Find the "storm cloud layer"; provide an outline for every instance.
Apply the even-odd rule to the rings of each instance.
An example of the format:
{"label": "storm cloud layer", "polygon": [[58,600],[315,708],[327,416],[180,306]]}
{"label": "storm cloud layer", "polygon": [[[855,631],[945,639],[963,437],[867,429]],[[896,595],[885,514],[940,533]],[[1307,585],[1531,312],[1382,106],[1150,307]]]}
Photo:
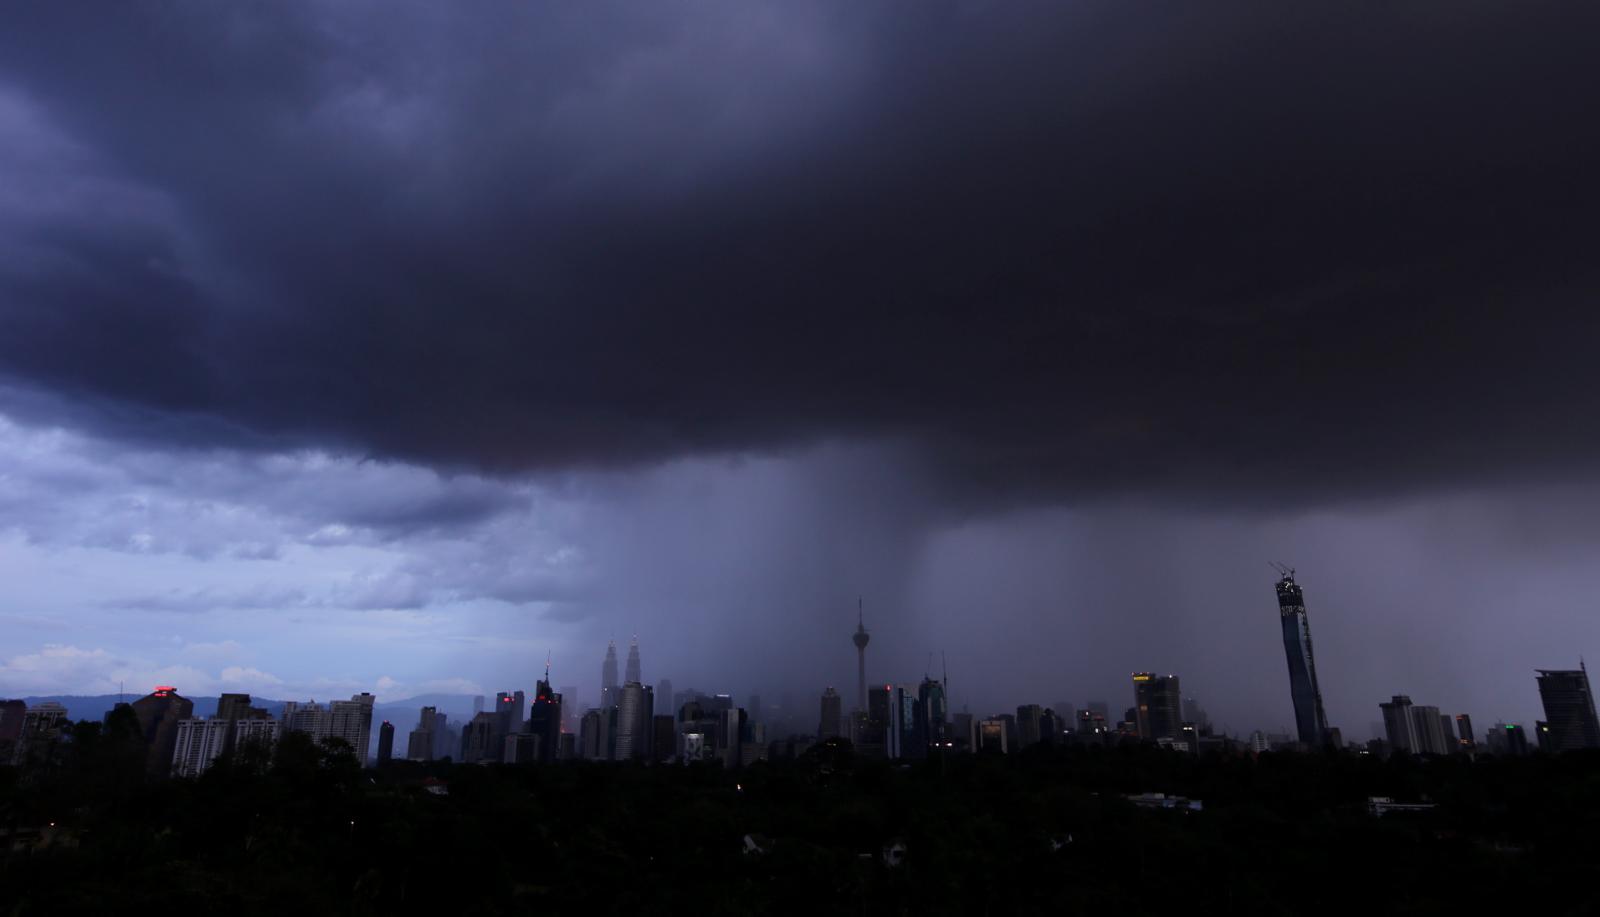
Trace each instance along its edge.
{"label": "storm cloud layer", "polygon": [[205,443],[333,446],[449,467],[512,470],[643,463],[701,453],[787,447],[833,436],[907,439],[963,492],[1069,495],[1115,487],[1331,493],[1590,467],[1597,438],[1571,419],[1596,407],[1593,247],[1600,131],[1591,113],[1590,12],[1562,5],[1420,4],[1361,9],[1224,3],[1201,9],[1058,3],[889,6],[502,7],[465,16],[423,6],[123,5],[111,10],[45,5],[13,12],[0,47],[7,186],[0,368],[14,387],[58,396],[45,410],[101,430]]}
{"label": "storm cloud layer", "polygon": [[[0,687],[93,678],[166,672],[187,645],[212,647],[200,684],[292,690],[510,679],[551,647],[598,658],[603,637],[639,630],[680,667],[755,688],[848,676],[840,645],[856,595],[871,595],[891,677],[919,675],[933,649],[965,645],[971,681],[1004,674],[1043,702],[1103,693],[1130,668],[1183,668],[1207,695],[1265,726],[1284,708],[1266,559],[1306,566],[1319,649],[1367,693],[1328,702],[1351,721],[1392,689],[1424,645],[1459,664],[1416,667],[1422,686],[1486,705],[1595,630],[1573,614],[1593,544],[1578,508],[1596,505],[1600,156],[1592,46],[1600,11],[1572,4],[987,3],[663,4],[35,4],[8,11],[0,46],[0,562],[31,583],[0,609],[15,628]],[[1467,686],[1496,660],[1496,622],[1524,620],[1518,656],[1492,685]],[[1440,645],[1433,627],[1467,621],[1460,646]]]}

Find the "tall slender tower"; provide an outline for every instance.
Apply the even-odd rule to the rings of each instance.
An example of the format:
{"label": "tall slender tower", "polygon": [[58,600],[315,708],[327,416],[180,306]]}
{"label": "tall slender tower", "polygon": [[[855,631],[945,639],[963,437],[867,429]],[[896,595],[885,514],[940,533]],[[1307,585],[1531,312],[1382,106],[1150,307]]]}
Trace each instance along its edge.
{"label": "tall slender tower", "polygon": [[864,627],[862,612],[862,602],[858,597],[858,627],[852,638],[854,644],[858,651],[858,711],[864,712],[868,709],[864,657],[870,636]]}
{"label": "tall slender tower", "polygon": [[1286,651],[1299,742],[1319,749],[1327,740],[1328,728],[1315,669],[1308,619],[1301,588],[1295,583],[1293,569],[1277,565],[1281,578],[1276,585],[1284,643]]}
{"label": "tall slender tower", "polygon": [[624,683],[635,682],[642,684],[640,658],[637,635],[635,634],[632,638],[626,663]]}
{"label": "tall slender tower", "polygon": [[618,703],[618,674],[616,648],[613,639],[608,645],[602,668],[602,686],[601,709],[610,708]]}

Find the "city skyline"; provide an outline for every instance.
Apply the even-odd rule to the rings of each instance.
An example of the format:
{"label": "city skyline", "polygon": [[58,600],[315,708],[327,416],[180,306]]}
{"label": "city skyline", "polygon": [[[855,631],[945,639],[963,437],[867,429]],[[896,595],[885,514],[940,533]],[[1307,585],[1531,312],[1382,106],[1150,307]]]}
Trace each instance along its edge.
{"label": "city skyline", "polygon": [[1133,671],[1179,673],[1221,721],[1292,727],[1281,632],[1262,628],[1262,562],[1295,562],[1310,596],[1325,720],[1351,731],[1375,715],[1361,685],[1493,719],[1533,719],[1525,672],[1600,652],[1592,595],[1600,438],[1586,423],[1600,389],[1593,297],[1600,134],[1583,98],[1599,11],[1425,4],[1323,13],[1234,2],[1173,14],[1095,2],[827,10],[763,2],[686,10],[608,6],[578,15],[543,2],[451,16],[402,0],[377,17],[360,5],[26,7],[0,39],[0,561],[0,693],[116,692],[119,683],[297,698],[528,690],[546,652],[593,703],[594,646],[638,633],[648,671],[774,695],[831,683],[856,707],[859,659],[838,650],[858,595],[874,611],[868,668],[916,679],[931,652],[949,651],[954,704],[1004,712],[1021,700],[1106,696]]}

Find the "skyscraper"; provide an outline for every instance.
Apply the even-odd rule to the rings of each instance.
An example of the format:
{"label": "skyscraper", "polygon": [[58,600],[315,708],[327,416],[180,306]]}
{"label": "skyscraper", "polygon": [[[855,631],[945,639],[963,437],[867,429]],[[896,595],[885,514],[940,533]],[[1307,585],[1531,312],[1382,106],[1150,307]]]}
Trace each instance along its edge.
{"label": "skyscraper", "polygon": [[1018,732],[1018,749],[1030,747],[1037,744],[1041,741],[1043,710],[1039,705],[1035,704],[1018,705],[1016,712],[1016,720]]}
{"label": "skyscraper", "polygon": [[1476,739],[1469,714],[1458,714],[1456,718],[1456,730],[1458,737],[1458,743],[1464,751],[1472,751],[1476,746]]}
{"label": "skyscraper", "polygon": [[1135,691],[1135,720],[1140,738],[1150,740],[1165,738],[1175,740],[1181,738],[1181,694],[1178,675],[1159,676],[1148,672],[1139,672],[1132,675]]}
{"label": "skyscraper", "polygon": [[867,711],[867,702],[864,656],[870,637],[864,626],[861,600],[858,598],[858,628],[851,638],[858,652],[858,711]]}
{"label": "skyscraper", "polygon": [[624,681],[642,683],[640,658],[637,635],[635,634],[631,640],[626,665]]}
{"label": "skyscraper", "polygon": [[548,661],[544,678],[537,682],[534,701],[527,724],[527,732],[539,736],[540,742],[537,757],[540,762],[547,763],[557,760],[563,725],[563,694],[551,690]]}
{"label": "skyscraper", "polygon": [[377,764],[381,767],[388,764],[392,758],[395,732],[394,726],[386,720],[381,723],[379,734],[377,757]]}
{"label": "skyscraper", "polygon": [[146,770],[151,776],[164,777],[171,773],[179,722],[192,717],[193,702],[179,695],[173,686],[157,686],[152,693],[133,702],[132,706],[147,746]]}
{"label": "skyscraper", "polygon": [[421,708],[418,726],[409,734],[406,758],[415,761],[428,761],[433,759],[437,742],[435,738],[436,724],[435,719],[437,711],[434,706],[426,706]]}
{"label": "skyscraper", "polygon": [[629,760],[647,757],[652,717],[652,690],[635,681],[629,681],[621,687],[617,720],[616,760]]}
{"label": "skyscraper", "polygon": [[820,703],[820,717],[818,729],[818,741],[840,736],[842,729],[842,711],[841,698],[833,687],[828,687],[822,695]]}
{"label": "skyscraper", "polygon": [[1558,752],[1575,749],[1600,747],[1600,727],[1585,667],[1580,663],[1580,670],[1538,670],[1537,681],[1548,729],[1546,739],[1549,751]]}
{"label": "skyscraper", "polygon": [[618,700],[617,695],[618,679],[617,658],[614,640],[609,642],[602,668],[602,679],[601,708],[607,708],[615,706]]}
{"label": "skyscraper", "polygon": [[1282,630],[1291,684],[1291,697],[1294,708],[1299,742],[1312,747],[1320,747],[1326,743],[1328,727],[1316,674],[1308,618],[1301,587],[1293,580],[1294,570],[1280,567],[1282,577],[1276,585]]}

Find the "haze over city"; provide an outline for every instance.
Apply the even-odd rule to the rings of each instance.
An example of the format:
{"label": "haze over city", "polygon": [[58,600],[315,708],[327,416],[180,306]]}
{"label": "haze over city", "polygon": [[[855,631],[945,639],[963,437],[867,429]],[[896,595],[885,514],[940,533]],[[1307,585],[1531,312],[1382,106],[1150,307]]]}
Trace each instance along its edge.
{"label": "haze over city", "polygon": [[872,632],[868,679],[911,683],[948,658],[950,707],[982,714],[1061,699],[1129,704],[1131,671],[1171,672],[1232,733],[1293,723],[1270,561],[1293,565],[1306,596],[1327,720],[1363,740],[1381,702],[1400,693],[1490,722],[1538,717],[1535,668],[1570,669],[1600,645],[1592,598],[1598,485],[1595,244],[1600,128],[1588,99],[1597,11],[1537,4],[1418,3],[1335,16],[1294,5],[1213,3],[1164,18],[1112,3],[800,7],[793,4],[501,6],[456,18],[426,4],[35,5],[12,10],[0,35],[0,659],[0,696],[243,691],[275,700],[531,689],[550,655],[554,681],[596,704],[605,644],[639,635],[646,681],[812,704],[824,687],[854,685],[857,598]]}

